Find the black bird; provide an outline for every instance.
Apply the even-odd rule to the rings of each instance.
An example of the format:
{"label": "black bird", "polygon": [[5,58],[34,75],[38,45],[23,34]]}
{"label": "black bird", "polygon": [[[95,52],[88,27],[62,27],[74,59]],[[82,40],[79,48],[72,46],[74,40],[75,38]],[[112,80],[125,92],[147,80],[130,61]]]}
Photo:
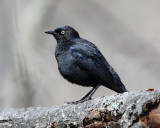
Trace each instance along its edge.
{"label": "black bird", "polygon": [[102,85],[106,87],[119,93],[127,92],[127,90],[121,81],[120,77],[118,75],[114,70],[109,64],[101,53],[96,46],[92,43],[80,37],[77,31],[71,27],[69,26],[63,26],[59,27],[53,31],[46,31],[45,33],[53,35],[57,41],[57,45],[55,51],[55,56],[58,63],[58,68],[62,76],[70,82],[73,83],[83,86],[85,86],[89,87],[90,86],[94,88],[81,99],[81,100],[73,102],[71,103],[77,103],[85,101],[91,99],[92,96],[101,84]]}

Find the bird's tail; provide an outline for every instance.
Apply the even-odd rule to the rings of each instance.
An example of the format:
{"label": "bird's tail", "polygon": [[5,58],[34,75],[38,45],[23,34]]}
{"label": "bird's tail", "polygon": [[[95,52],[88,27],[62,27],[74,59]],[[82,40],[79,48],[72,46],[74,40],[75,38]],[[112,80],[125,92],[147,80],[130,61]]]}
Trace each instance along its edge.
{"label": "bird's tail", "polygon": [[128,91],[125,87],[121,81],[120,77],[118,75],[110,65],[109,69],[112,75],[113,75],[113,79],[114,83],[112,84],[110,88],[115,91],[119,93],[128,92]]}
{"label": "bird's tail", "polygon": [[114,84],[113,82],[110,86],[109,84],[109,87],[107,86],[109,88],[113,90],[118,93],[130,92],[125,88],[125,87],[123,83],[121,81],[119,77],[114,77],[115,79],[114,80]]}
{"label": "bird's tail", "polygon": [[113,79],[113,83],[110,85],[108,86],[110,87],[106,86],[109,88],[119,93],[128,92],[128,91],[125,87],[121,81],[120,77],[118,75],[114,70],[108,63],[107,61],[106,64],[107,65],[109,70],[112,75]]}
{"label": "bird's tail", "polygon": [[130,92],[125,88],[125,87],[122,82],[118,82],[113,84],[112,84],[108,87],[107,85],[107,87],[113,90],[118,93]]}
{"label": "bird's tail", "polygon": [[116,83],[112,86],[117,86],[115,87],[114,87],[116,92],[121,93],[128,92],[128,91],[120,80],[114,82]]}

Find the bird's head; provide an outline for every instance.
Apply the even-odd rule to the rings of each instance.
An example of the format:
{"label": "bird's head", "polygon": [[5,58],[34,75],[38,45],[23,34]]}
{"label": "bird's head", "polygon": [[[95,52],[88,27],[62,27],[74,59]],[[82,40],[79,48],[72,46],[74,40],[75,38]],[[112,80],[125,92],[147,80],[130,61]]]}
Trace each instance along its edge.
{"label": "bird's head", "polygon": [[74,38],[79,38],[80,37],[77,31],[71,27],[69,26],[63,26],[56,28],[53,32],[52,30],[50,31],[46,31],[45,33],[53,35],[57,41],[57,42],[61,41],[65,41],[65,42],[70,40]]}

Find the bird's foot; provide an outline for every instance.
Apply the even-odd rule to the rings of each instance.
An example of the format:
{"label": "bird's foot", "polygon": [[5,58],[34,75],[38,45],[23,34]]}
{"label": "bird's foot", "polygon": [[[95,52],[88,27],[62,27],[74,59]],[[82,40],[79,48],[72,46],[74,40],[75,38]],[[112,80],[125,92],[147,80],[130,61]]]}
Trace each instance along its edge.
{"label": "bird's foot", "polygon": [[68,104],[77,104],[82,103],[86,101],[93,99],[91,98],[85,98],[87,99],[82,99],[77,101],[69,102],[66,103]]}

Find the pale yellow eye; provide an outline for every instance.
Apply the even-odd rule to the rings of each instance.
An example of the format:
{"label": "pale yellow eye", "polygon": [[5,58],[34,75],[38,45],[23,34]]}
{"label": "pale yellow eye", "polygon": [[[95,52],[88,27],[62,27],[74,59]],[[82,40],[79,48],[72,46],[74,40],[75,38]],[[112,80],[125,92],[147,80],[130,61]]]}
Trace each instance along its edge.
{"label": "pale yellow eye", "polygon": [[65,34],[65,31],[63,30],[62,29],[61,34]]}

